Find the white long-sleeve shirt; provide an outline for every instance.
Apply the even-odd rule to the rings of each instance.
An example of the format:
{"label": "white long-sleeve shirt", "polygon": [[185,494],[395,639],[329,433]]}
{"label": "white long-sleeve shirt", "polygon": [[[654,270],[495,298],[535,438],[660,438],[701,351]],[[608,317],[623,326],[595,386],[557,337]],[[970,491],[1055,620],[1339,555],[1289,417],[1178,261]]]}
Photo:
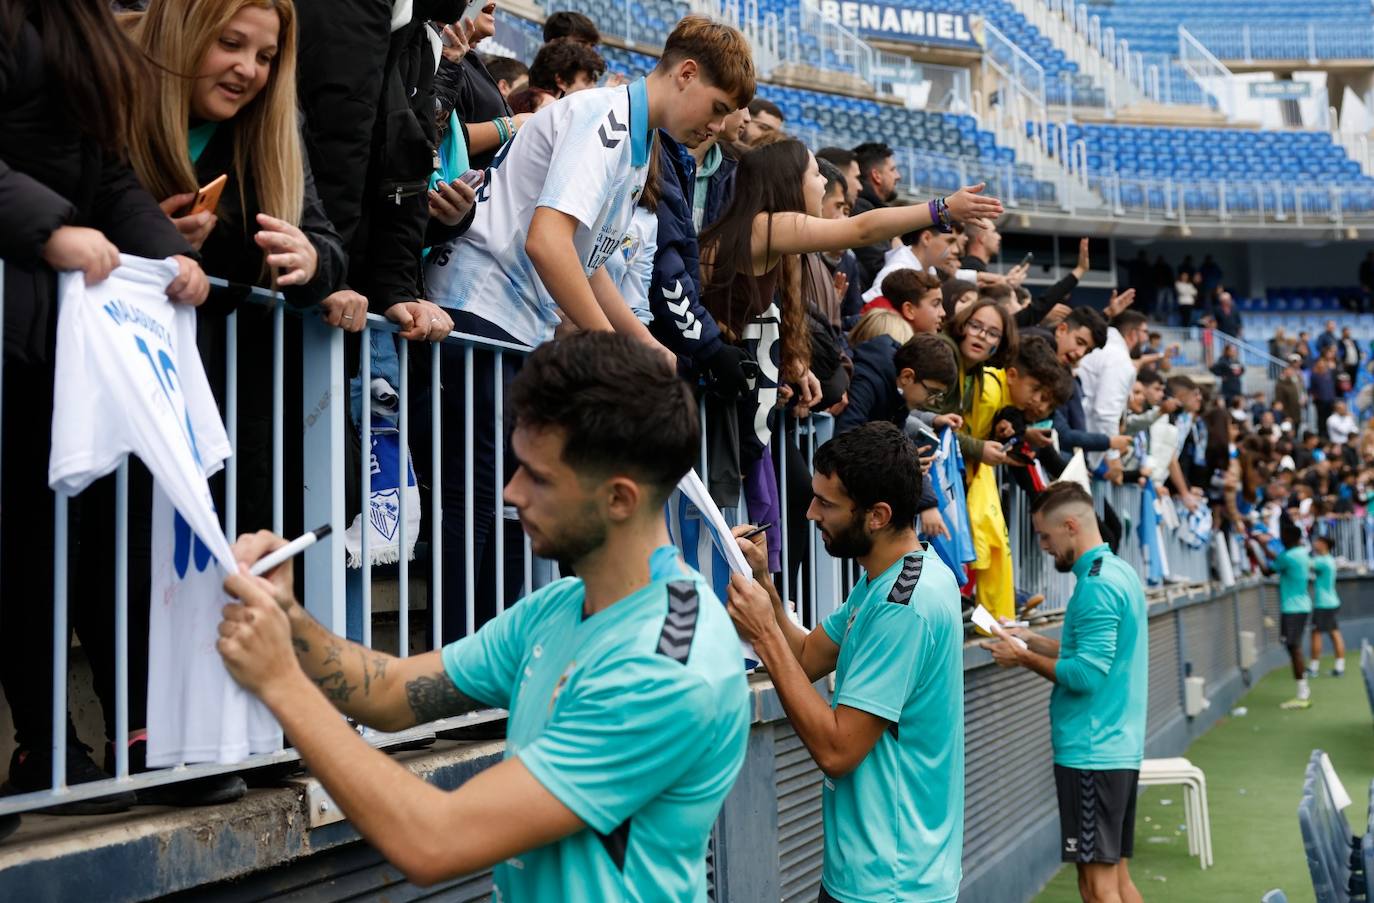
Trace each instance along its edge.
{"label": "white long-sleeve shirt", "polygon": [[[1124,338],[1117,329],[1109,327],[1107,341],[1104,347],[1094,350],[1082,359],[1076,371],[1082,390],[1086,430],[1112,436],[1119,434],[1122,417],[1127,405],[1137,372]],[[1116,452],[1107,452],[1107,457],[1118,457]],[[1095,453],[1096,461],[1101,460],[1102,455]]]}

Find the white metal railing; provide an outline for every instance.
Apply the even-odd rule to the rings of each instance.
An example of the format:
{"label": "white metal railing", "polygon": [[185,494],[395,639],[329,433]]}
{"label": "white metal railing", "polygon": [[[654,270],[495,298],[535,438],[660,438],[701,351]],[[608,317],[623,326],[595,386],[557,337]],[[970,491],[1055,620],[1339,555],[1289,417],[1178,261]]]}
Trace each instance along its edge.
{"label": "white metal railing", "polygon": [[1237,82],[1232,72],[1200,41],[1184,26],[1178,25],[1179,46],[1178,57],[1184,71],[1206,94],[1215,100],[1220,110],[1231,120],[1235,117],[1238,105]]}
{"label": "white metal railing", "polygon": [[1066,0],[1013,0],[1013,5],[1021,15],[1079,65],[1079,75],[1089,78],[1096,89],[1085,92],[1077,87],[1075,73],[1064,72],[1059,84],[1050,86],[1050,102],[1066,106],[1071,111],[1074,106],[1101,108],[1111,111],[1139,101],[1143,93],[1114,63],[1099,42],[1095,44],[1088,30],[1089,13],[1086,5]]}
{"label": "white metal railing", "polygon": [[983,91],[988,100],[984,113],[984,120],[999,138],[999,143],[1013,149],[1022,160],[1033,155],[1032,148],[1047,148],[1046,135],[1048,124],[1045,75],[1041,66],[989,22],[984,21],[985,44],[981,61]]}
{"label": "white metal railing", "polygon": [[1279,60],[1299,60],[1312,64],[1334,60],[1367,60],[1374,57],[1374,27],[1367,22],[1323,23],[1296,19],[1289,22],[1196,25],[1191,30],[1194,36],[1218,58],[1249,63]]}

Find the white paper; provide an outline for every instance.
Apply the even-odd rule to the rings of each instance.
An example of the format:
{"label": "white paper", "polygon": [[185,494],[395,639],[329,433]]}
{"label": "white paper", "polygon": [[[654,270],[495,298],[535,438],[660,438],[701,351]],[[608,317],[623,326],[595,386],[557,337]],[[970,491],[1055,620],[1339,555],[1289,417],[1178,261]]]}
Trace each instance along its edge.
{"label": "white paper", "polygon": [[972,623],[978,628],[989,634],[1012,643],[1024,650],[1028,648],[1027,644],[1021,639],[1006,632],[1004,628],[984,606],[980,604],[973,609],[972,616]]}
{"label": "white paper", "polygon": [[1332,798],[1332,802],[1338,810],[1343,810],[1350,806],[1352,801],[1343,784],[1336,773],[1328,755],[1323,752],[1320,762]]}
{"label": "white paper", "polygon": [[[733,572],[753,580],[752,570],[734,538],[732,530],[696,472],[690,469],[679,482],[678,489],[700,512],[712,534],[713,541]],[[741,646],[744,657],[754,663],[760,660],[751,644],[741,639]]]}

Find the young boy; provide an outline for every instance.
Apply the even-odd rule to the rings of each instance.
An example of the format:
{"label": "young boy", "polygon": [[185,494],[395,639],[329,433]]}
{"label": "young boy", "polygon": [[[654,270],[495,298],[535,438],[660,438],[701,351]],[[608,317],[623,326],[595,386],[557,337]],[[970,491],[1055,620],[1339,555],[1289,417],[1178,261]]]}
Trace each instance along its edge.
{"label": "young boy", "polygon": [[1345,667],[1345,646],[1337,621],[1337,614],[1340,604],[1336,589],[1336,566],[1332,553],[1332,540],[1325,535],[1313,538],[1313,552],[1312,566],[1315,587],[1314,616],[1311,638],[1311,659],[1308,670],[1311,677],[1318,676],[1321,653],[1321,633],[1326,633],[1330,638],[1335,658],[1333,676],[1343,676]]}
{"label": "young boy", "polygon": [[1285,550],[1275,558],[1271,570],[1279,576],[1279,587],[1282,637],[1290,655],[1292,670],[1297,686],[1295,698],[1281,704],[1281,708],[1290,710],[1309,708],[1311,704],[1309,687],[1302,655],[1301,639],[1313,606],[1311,597],[1308,593],[1308,582],[1312,569],[1312,559],[1302,540],[1302,533],[1299,527],[1291,522],[1284,522],[1280,529],[1280,538]]}

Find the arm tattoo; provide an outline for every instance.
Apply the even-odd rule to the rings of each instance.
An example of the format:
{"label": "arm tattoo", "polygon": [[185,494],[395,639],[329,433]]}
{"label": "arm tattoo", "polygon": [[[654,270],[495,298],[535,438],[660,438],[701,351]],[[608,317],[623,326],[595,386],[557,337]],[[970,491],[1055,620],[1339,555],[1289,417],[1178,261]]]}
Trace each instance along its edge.
{"label": "arm tattoo", "polygon": [[298,654],[305,654],[309,653],[311,647],[305,639],[298,637],[293,637],[292,642],[295,649]]}
{"label": "arm tattoo", "polygon": [[445,672],[439,672],[430,676],[419,677],[407,682],[405,686],[407,699],[418,725],[441,718],[462,714],[482,708],[482,704],[458,690]]}
{"label": "arm tattoo", "polygon": [[356,686],[347,682],[345,674],[341,669],[313,680],[331,702],[347,702],[352,693],[356,690]]}
{"label": "arm tattoo", "polygon": [[342,648],[338,643],[329,643],[326,648],[326,657],[321,663],[322,666],[333,664],[342,664],[341,656]]}

